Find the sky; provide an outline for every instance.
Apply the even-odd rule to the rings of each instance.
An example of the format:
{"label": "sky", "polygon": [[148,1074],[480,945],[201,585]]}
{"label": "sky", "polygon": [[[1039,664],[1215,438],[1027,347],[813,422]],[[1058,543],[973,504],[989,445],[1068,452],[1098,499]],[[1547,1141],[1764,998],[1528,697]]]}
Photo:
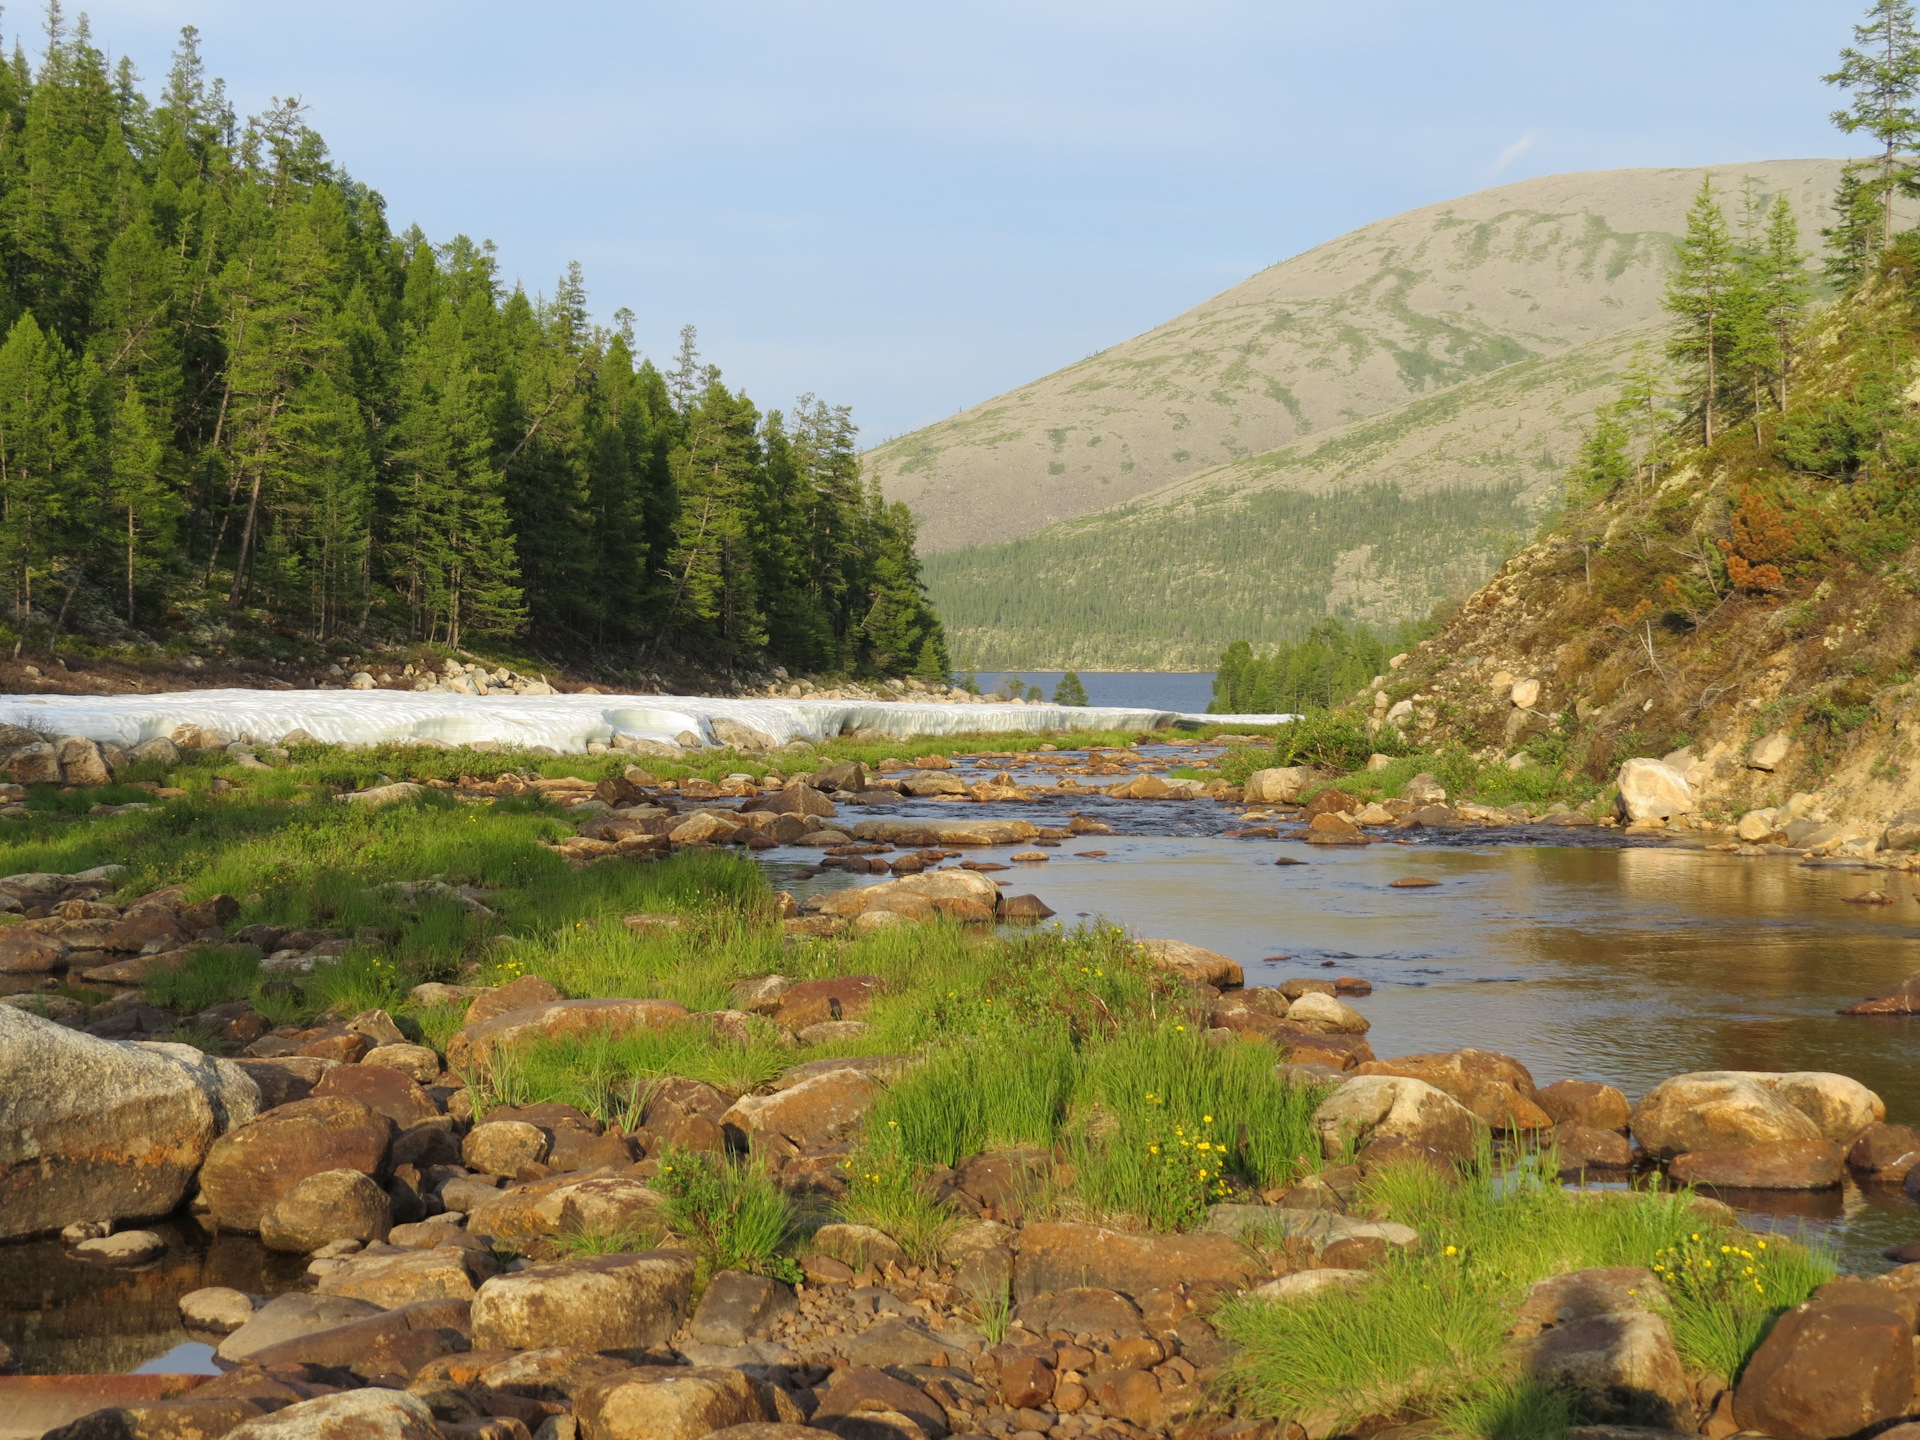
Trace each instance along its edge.
{"label": "sky", "polygon": [[[686,323],[698,325],[703,356],[766,408],[808,392],[851,407],[867,444],[910,431],[1144,331],[1265,267],[1373,220],[1500,183],[1560,172],[1855,153],[1826,120],[1838,97],[1821,83],[1865,0],[1612,0],[1608,5],[1426,0],[1179,0],[949,0],[946,4],[733,0],[520,3],[335,0],[113,0],[85,5],[97,44],[132,59],[156,95],[182,24],[199,27],[203,57],[243,115],[298,95],[340,165],[384,195],[393,226],[496,241],[505,277],[546,292],[571,259],[581,261],[597,319],[630,308],[640,348],[665,362]],[[41,49],[39,13],[21,5],[4,11],[7,43]]]}

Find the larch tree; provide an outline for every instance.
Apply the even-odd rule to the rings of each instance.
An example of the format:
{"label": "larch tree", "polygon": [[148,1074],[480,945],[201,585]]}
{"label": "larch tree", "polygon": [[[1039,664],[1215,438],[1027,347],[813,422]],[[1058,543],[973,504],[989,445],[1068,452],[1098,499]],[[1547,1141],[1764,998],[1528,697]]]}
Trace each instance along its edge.
{"label": "larch tree", "polygon": [[1689,397],[1701,418],[1705,442],[1711,446],[1716,437],[1716,416],[1742,280],[1737,247],[1708,175],[1704,177],[1687,217],[1685,234],[1676,247],[1676,267],[1669,279],[1663,303],[1675,323],[1668,353],[1692,372],[1694,380]]}
{"label": "larch tree", "polygon": [[1850,105],[1831,114],[1832,122],[1847,134],[1865,133],[1879,146],[1880,154],[1870,165],[1879,173],[1871,188],[1880,211],[1880,248],[1892,245],[1892,203],[1897,192],[1911,184],[1915,173],[1914,151],[1920,140],[1920,115],[1914,107],[1920,92],[1920,33],[1916,33],[1913,6],[1906,0],[1874,0],[1863,22],[1854,27],[1854,45],[1841,49],[1839,67],[1822,80],[1850,93]]}

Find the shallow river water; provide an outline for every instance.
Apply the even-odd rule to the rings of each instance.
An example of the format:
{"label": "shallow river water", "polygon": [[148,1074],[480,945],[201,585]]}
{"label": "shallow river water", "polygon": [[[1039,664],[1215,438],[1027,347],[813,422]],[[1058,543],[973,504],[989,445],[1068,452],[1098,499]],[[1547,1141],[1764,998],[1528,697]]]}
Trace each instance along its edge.
{"label": "shallow river water", "polygon": [[[1420,831],[1413,842],[1342,849],[1224,835],[1242,822],[1233,808],[1214,803],[1064,798],[986,807],[914,800],[845,810],[850,819],[881,815],[1010,816],[1060,826],[1077,810],[1125,833],[1063,841],[1047,860],[997,873],[1009,893],[1037,893],[1066,925],[1102,918],[1144,936],[1181,938],[1239,959],[1251,985],[1276,984],[1293,975],[1359,974],[1374,992],[1353,1002],[1371,1023],[1368,1041],[1381,1057],[1470,1046],[1516,1055],[1542,1084],[1569,1077],[1608,1081],[1635,1098],[1669,1075],[1699,1069],[1834,1070],[1855,1077],[1885,1097],[1890,1121],[1920,1125],[1920,1019],[1839,1017],[1834,1010],[1920,971],[1920,889],[1907,874],[1670,848],[1597,830]],[[32,1372],[210,1369],[210,1353],[180,1330],[175,1303],[186,1291],[213,1283],[266,1292],[297,1285],[304,1260],[267,1254],[250,1236],[208,1237],[191,1223],[162,1223],[170,1248],[162,1262],[135,1272],[108,1272],[73,1259],[53,1239],[0,1247],[0,1337]],[[1881,1249],[1920,1238],[1920,1208],[1900,1193],[1851,1186],[1818,1194],[1723,1193],[1755,1226],[1778,1225],[1827,1241],[1849,1271],[1886,1269]],[[818,852],[783,848],[762,857],[773,882],[800,895],[879,879],[808,871]],[[1440,882],[1429,889],[1393,890],[1388,882],[1413,875]],[[1872,887],[1894,897],[1890,906],[1847,903]],[[1025,844],[970,853],[1004,863]],[[1156,747],[1147,754],[1186,760],[1204,752]]]}
{"label": "shallow river water", "polygon": [[[1920,971],[1920,890],[1909,875],[1623,841],[1609,831],[1430,831],[1414,843],[1338,848],[1223,836],[1239,817],[1213,802],[1106,802],[1083,798],[990,810],[1059,825],[1075,809],[1138,833],[1063,841],[1048,860],[995,874],[1010,893],[1035,892],[1067,923],[1103,918],[1144,936],[1185,939],[1240,960],[1250,985],[1277,984],[1291,975],[1358,974],[1374,983],[1373,994],[1353,1002],[1372,1024],[1367,1039],[1380,1057],[1472,1046],[1516,1055],[1543,1085],[1566,1077],[1607,1081],[1635,1098],[1669,1075],[1704,1069],[1834,1070],[1857,1078],[1885,1098],[1890,1121],[1920,1125],[1920,1019],[1839,1016],[1834,1011]],[[1920,1208],[1898,1191],[1849,1188],[1811,1195],[1751,1192],[1724,1195],[1756,1218],[1825,1235],[1850,1270],[1886,1269],[1880,1249],[1920,1238]],[[775,879],[799,892],[860,882],[835,872],[791,883],[775,860]],[[1852,904],[1845,898],[1877,887],[1895,899],[1891,905]],[[1392,890],[1390,880],[1416,876],[1441,882],[1431,888]],[[931,814],[933,802],[908,803],[886,813]],[[1017,846],[977,854],[1003,863]],[[1305,863],[1274,865],[1282,854]]]}

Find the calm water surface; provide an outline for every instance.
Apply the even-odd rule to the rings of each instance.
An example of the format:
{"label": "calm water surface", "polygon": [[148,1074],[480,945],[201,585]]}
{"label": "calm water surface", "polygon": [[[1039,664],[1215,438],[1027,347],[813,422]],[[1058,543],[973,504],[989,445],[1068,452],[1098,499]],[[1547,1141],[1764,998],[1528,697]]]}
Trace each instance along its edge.
{"label": "calm water surface", "polygon": [[[1080,671],[1080,678],[1092,705],[1153,708],[1185,713],[1203,713],[1212,699],[1213,672],[1106,672]],[[977,671],[976,680],[982,692],[993,692],[1004,679],[1016,679],[1027,685],[1040,685],[1050,700],[1064,671]]]}
{"label": "calm water surface", "polygon": [[[1838,1016],[1834,1010],[1920,971],[1920,895],[1907,875],[1634,844],[1583,832],[1580,844],[1490,843],[1489,831],[1429,835],[1417,844],[1338,849],[1224,837],[1237,819],[1227,808],[1204,803],[1110,802],[1082,799],[991,810],[1059,825],[1073,808],[1139,833],[1065,841],[1049,860],[996,875],[1011,893],[1035,892],[1067,923],[1104,918],[1144,936],[1182,938],[1241,960],[1250,985],[1276,984],[1292,975],[1359,974],[1374,983],[1373,995],[1354,1002],[1373,1025],[1367,1039],[1381,1057],[1471,1046],[1517,1056],[1542,1084],[1565,1078],[1601,1079],[1636,1098],[1667,1076],[1702,1069],[1831,1070],[1855,1077],[1886,1099],[1890,1121],[1920,1125],[1920,1021]],[[1728,1195],[1739,1204],[1830,1232],[1851,1269],[1885,1268],[1879,1249],[1920,1237],[1920,1211],[1902,1195],[1849,1190],[1821,1195]],[[1431,889],[1392,890],[1387,882],[1415,875],[1441,882]],[[830,872],[792,888],[838,888],[850,878]],[[1872,887],[1895,897],[1887,906],[1847,903]],[[1015,846],[979,855],[1004,862]],[[926,802],[889,813],[930,813]],[[1275,866],[1282,853],[1306,863]],[[1511,831],[1508,842],[1541,835]]]}

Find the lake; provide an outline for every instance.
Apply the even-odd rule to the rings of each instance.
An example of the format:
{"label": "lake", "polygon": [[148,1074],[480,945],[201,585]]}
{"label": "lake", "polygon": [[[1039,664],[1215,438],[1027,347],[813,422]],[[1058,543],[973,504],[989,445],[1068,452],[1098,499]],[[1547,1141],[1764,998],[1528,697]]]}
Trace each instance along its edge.
{"label": "lake", "polygon": [[[1078,671],[1091,704],[1099,706],[1131,706],[1163,709],[1184,713],[1203,713],[1212,699],[1214,672],[1108,672]],[[1049,700],[1065,671],[976,671],[976,678],[981,692],[994,692],[1004,680],[1017,680],[1027,685],[1040,685]]]}

